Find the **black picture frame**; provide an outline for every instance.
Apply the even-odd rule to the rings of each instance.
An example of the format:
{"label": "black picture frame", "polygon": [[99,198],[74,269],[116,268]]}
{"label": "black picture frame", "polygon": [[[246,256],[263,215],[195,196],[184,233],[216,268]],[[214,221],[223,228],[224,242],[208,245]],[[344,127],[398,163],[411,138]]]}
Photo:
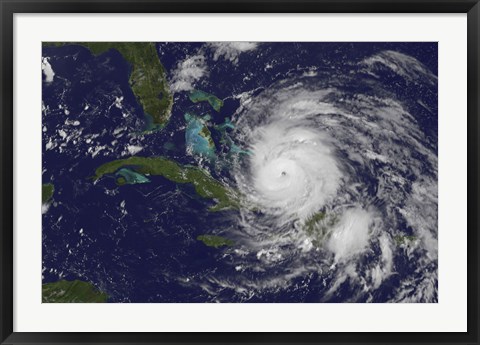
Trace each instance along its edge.
{"label": "black picture frame", "polygon": [[[479,62],[480,42],[479,28],[480,16],[480,5],[478,0],[298,0],[195,0],[77,0],[73,1],[59,0],[0,0],[1,24],[1,91],[0,144],[1,148],[0,163],[0,218],[2,227],[0,233],[0,275],[1,279],[0,314],[0,340],[2,344],[265,344],[412,344],[479,344],[479,278],[479,232],[478,216],[480,132],[479,124],[480,74]],[[13,263],[13,235],[14,229],[13,206],[14,197],[13,190],[14,173],[13,168],[14,151],[13,142],[13,18],[15,13],[156,13],[346,13],[468,13],[468,76],[467,80],[468,86],[468,242],[467,246],[468,258],[468,333],[318,333],[221,333],[176,333],[22,333],[13,331]]]}

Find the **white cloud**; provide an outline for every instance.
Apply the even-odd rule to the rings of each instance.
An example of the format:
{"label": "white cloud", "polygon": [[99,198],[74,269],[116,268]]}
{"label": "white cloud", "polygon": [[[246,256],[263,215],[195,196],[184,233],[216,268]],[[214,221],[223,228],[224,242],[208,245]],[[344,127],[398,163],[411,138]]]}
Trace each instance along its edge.
{"label": "white cloud", "polygon": [[332,231],[332,234],[327,244],[328,249],[334,254],[337,261],[342,260],[363,252],[367,248],[369,240],[369,228],[372,221],[372,215],[368,212],[359,208],[355,208],[346,211],[342,216],[339,222]]}
{"label": "white cloud", "polygon": [[417,82],[418,81],[426,81],[432,85],[436,84],[438,78],[424,65],[416,59],[410,56],[394,51],[387,50],[372,56],[362,61],[360,65],[366,66],[374,76],[377,70],[380,66],[384,66],[409,81]]}
{"label": "white cloud", "polygon": [[392,274],[393,262],[393,257],[392,244],[387,235],[386,234],[382,234],[379,239],[379,243],[381,251],[381,263],[377,264],[370,272],[374,289],[378,289],[383,281]]}
{"label": "white cloud", "polygon": [[51,83],[53,81],[55,74],[49,62],[49,57],[42,57],[42,66],[41,64],[42,71],[45,76],[45,80],[47,83]]}
{"label": "white cloud", "polygon": [[172,92],[187,91],[194,89],[193,84],[200,79],[208,74],[208,71],[204,56],[199,54],[200,55],[196,55],[188,57],[184,60],[178,63],[177,68],[173,72],[173,74],[170,85]]}
{"label": "white cloud", "polygon": [[214,60],[217,61],[221,56],[225,59],[230,61],[235,64],[238,63],[238,59],[239,55],[245,52],[249,51],[254,50],[258,47],[258,43],[250,42],[212,42],[208,44],[210,48],[214,50]]}
{"label": "white cloud", "polygon": [[134,145],[128,145],[127,148],[128,152],[132,155],[134,155],[139,152],[143,150],[143,148],[142,146]]}

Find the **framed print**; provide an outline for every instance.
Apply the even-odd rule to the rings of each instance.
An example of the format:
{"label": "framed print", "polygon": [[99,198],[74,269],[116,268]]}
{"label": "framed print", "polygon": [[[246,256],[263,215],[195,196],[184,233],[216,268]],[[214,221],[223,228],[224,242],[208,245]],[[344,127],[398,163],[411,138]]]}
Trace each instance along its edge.
{"label": "framed print", "polygon": [[478,191],[479,1],[311,1],[307,2],[99,1],[38,1],[1,1],[2,28],[1,61],[2,90],[1,145],[1,344],[210,343],[420,344],[425,343],[478,344]]}

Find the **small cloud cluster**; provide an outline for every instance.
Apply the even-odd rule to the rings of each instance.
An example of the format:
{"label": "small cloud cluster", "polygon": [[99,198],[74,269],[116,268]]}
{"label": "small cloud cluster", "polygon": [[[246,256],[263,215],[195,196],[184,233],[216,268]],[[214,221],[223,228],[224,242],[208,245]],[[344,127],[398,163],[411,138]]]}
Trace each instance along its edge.
{"label": "small cloud cluster", "polygon": [[200,54],[188,57],[178,63],[176,68],[173,72],[173,75],[171,79],[170,86],[172,92],[188,91],[194,89],[193,84],[200,79],[208,74],[208,71],[204,56]]}
{"label": "small cloud cluster", "polygon": [[411,82],[426,82],[432,85],[436,85],[438,81],[437,76],[430,71],[427,67],[415,58],[395,51],[387,50],[388,51],[383,51],[366,59],[361,62],[361,65],[366,66],[374,76],[380,66],[387,68]]}
{"label": "small cloud cluster", "polygon": [[214,60],[217,61],[221,57],[227,60],[230,60],[233,64],[237,64],[238,62],[239,55],[245,52],[254,50],[258,47],[258,43],[252,42],[210,42],[209,46],[214,52]]}
{"label": "small cloud cluster", "polygon": [[45,77],[45,82],[50,83],[53,81],[55,74],[49,62],[49,57],[42,57],[42,66],[41,64],[42,71]]}

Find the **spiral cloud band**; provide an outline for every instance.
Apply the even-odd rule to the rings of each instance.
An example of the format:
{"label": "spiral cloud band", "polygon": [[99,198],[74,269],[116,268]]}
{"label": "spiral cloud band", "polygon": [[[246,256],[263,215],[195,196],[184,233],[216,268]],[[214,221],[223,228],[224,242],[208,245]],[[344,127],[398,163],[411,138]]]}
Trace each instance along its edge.
{"label": "spiral cloud band", "polygon": [[[233,287],[245,293],[245,301],[257,294],[267,295],[278,289],[301,289],[300,278],[305,286],[316,286],[316,301],[332,301],[341,292],[343,301],[374,301],[388,292],[389,301],[431,302],[437,300],[437,134],[422,127],[423,116],[436,116],[436,76],[414,58],[387,51],[357,64],[349,75],[340,75],[331,70],[292,76],[261,91],[238,95],[242,104],[232,120],[235,124],[234,141],[249,150],[250,154],[238,160],[231,172],[234,180],[232,184],[246,199],[240,210],[239,228],[229,229],[237,234],[237,241],[243,244],[232,261],[236,270],[242,272],[235,280],[215,278],[204,289],[219,291]],[[405,89],[417,88],[424,97],[415,103],[404,101],[391,91],[391,85],[376,79],[376,73],[388,73],[406,83]],[[264,274],[264,279],[250,279],[249,271]]]}
{"label": "spiral cloud band", "polygon": [[321,132],[301,126],[292,121],[280,120],[271,123],[256,130],[252,135],[255,141],[252,145],[251,172],[253,181],[255,202],[267,206],[266,210],[280,216],[297,217],[303,220],[310,216],[325,204],[337,191],[341,178],[341,173],[333,155]]}

